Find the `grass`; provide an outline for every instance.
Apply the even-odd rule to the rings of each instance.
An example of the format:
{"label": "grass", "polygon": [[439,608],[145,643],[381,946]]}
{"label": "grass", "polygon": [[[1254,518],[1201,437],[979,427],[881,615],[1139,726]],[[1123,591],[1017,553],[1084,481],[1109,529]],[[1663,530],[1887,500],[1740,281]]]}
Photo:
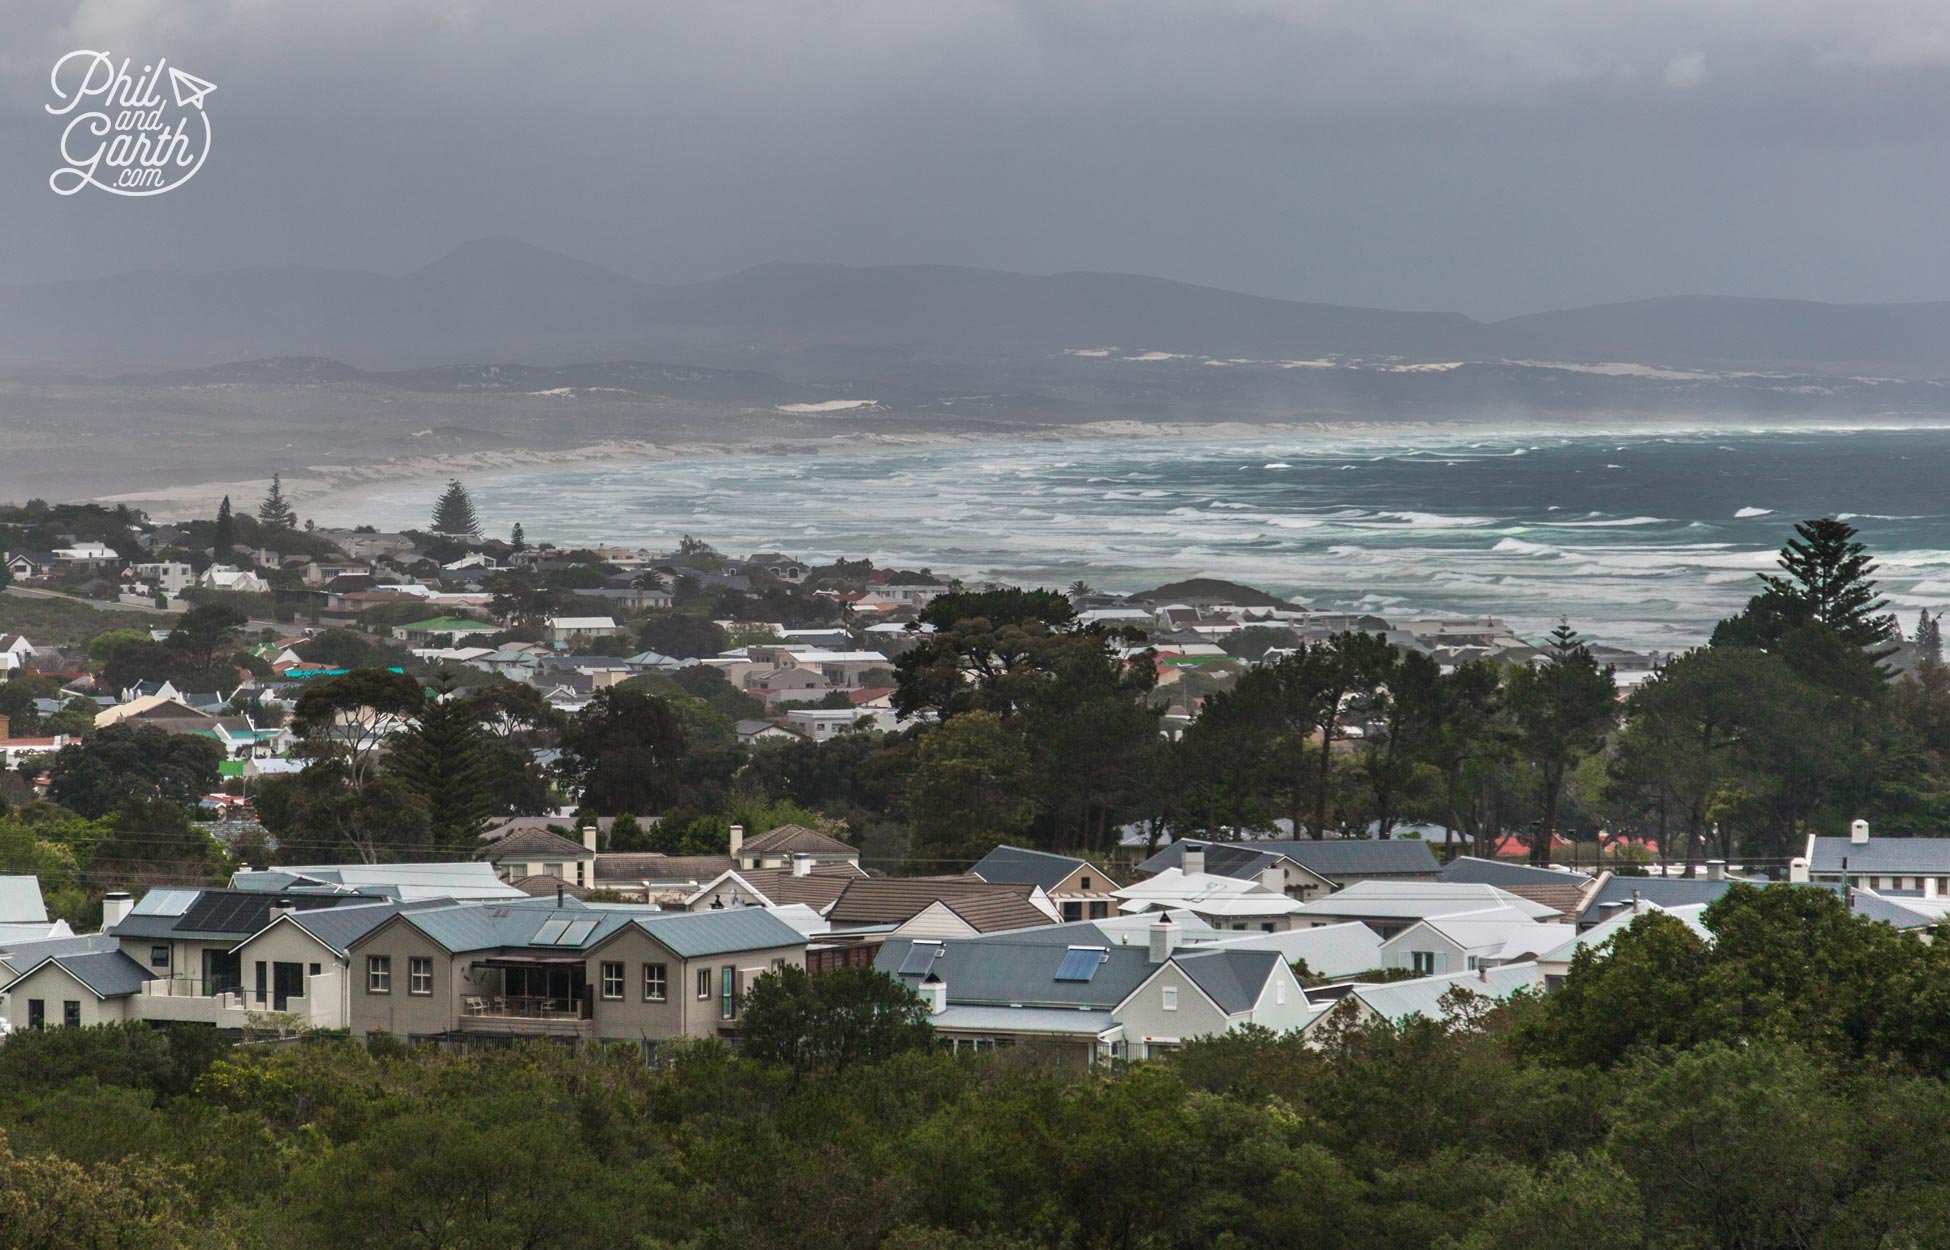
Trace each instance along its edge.
{"label": "grass", "polygon": [[125,628],[145,631],[174,624],[174,618],[166,615],[117,610],[103,610],[72,601],[30,598],[7,594],[0,596],[0,634],[21,633],[36,647],[77,647],[98,634],[110,629]]}

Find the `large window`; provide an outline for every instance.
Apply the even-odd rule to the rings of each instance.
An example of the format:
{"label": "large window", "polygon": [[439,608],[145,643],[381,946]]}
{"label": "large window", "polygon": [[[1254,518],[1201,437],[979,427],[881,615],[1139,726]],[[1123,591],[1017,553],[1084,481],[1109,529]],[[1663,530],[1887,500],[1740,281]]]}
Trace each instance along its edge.
{"label": "large window", "polygon": [[727,1020],[735,1019],[737,1011],[737,969],[733,966],[723,966],[720,971],[720,996],[721,1018]]}
{"label": "large window", "polygon": [[390,956],[372,955],[367,958],[368,994],[390,994],[391,976]]}
{"label": "large window", "polygon": [[431,995],[433,991],[433,978],[432,959],[428,957],[409,957],[409,993],[415,995]]}
{"label": "large window", "polygon": [[1432,975],[1435,970],[1435,953],[1426,951],[1415,951],[1410,953],[1412,958],[1412,971],[1419,975]]}
{"label": "large window", "polygon": [[643,996],[645,1001],[660,1002],[666,1001],[668,996],[667,965],[663,963],[645,963],[643,967]]}
{"label": "large window", "polygon": [[620,1000],[624,997],[625,975],[623,962],[604,961],[600,966],[600,989],[601,997],[606,1000]]}
{"label": "large window", "polygon": [[79,1000],[65,1000],[63,1006],[63,1024],[70,1028],[80,1028],[82,1023],[81,1006]]}

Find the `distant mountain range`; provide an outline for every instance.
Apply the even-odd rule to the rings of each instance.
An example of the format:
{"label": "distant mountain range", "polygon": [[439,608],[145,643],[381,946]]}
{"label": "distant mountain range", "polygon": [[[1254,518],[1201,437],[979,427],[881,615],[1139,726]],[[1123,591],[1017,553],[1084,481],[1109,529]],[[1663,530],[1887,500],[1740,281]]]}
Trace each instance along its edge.
{"label": "distant mountain range", "polygon": [[[0,288],[0,371],[17,376],[148,374],[272,358],[317,360],[314,380],[454,388],[461,375],[426,374],[415,384],[398,375],[489,360],[552,368],[582,361],[675,361],[656,382],[662,393],[680,395],[685,384],[760,401],[782,393],[777,376],[799,383],[1006,389],[1077,358],[1307,367],[1305,361],[1382,368],[1411,364],[1628,364],[1666,370],[1920,380],[1950,378],[1950,303],[1864,305],[1692,296],[1556,311],[1485,324],[1456,313],[1379,310],[1264,298],[1153,278],[1091,272],[1038,276],[955,267],[767,264],[709,282],[659,286],[502,237],[473,242],[404,277],[302,267],[266,267],[197,275],[142,273],[89,281]],[[525,376],[508,389],[605,384]]]}

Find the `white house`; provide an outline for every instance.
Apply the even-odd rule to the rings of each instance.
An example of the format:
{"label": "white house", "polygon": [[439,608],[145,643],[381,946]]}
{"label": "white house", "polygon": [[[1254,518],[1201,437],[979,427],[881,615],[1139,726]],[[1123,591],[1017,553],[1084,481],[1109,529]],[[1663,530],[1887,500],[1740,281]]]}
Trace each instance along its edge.
{"label": "white house", "polygon": [[604,637],[619,636],[624,632],[610,616],[584,616],[580,617],[559,616],[547,618],[547,636],[551,642],[569,644]]}
{"label": "white house", "polygon": [[1431,917],[1415,923],[1382,944],[1382,966],[1409,970],[1424,976],[1472,970],[1535,958],[1541,953],[1563,944],[1569,932],[1569,926],[1541,923],[1517,909],[1502,907]]}
{"label": "white house", "polygon": [[269,583],[253,571],[222,564],[213,564],[198,578],[197,584],[205,588],[220,591],[246,593],[263,593],[270,589]]}
{"label": "white house", "polygon": [[34,648],[24,635],[16,634],[0,634],[0,672],[9,672],[25,667],[25,662],[36,653]]}

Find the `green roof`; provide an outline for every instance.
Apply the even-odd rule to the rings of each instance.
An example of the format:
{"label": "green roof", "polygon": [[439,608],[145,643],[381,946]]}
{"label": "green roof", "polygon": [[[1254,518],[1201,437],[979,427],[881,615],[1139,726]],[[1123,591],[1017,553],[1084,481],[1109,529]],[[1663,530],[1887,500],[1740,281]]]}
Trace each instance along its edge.
{"label": "green roof", "polygon": [[470,632],[491,633],[496,632],[497,626],[468,618],[449,616],[442,616],[397,627],[403,632]]}
{"label": "green roof", "polygon": [[220,762],[219,767],[220,776],[228,778],[240,778],[244,776],[245,761],[237,760],[226,760]]}

